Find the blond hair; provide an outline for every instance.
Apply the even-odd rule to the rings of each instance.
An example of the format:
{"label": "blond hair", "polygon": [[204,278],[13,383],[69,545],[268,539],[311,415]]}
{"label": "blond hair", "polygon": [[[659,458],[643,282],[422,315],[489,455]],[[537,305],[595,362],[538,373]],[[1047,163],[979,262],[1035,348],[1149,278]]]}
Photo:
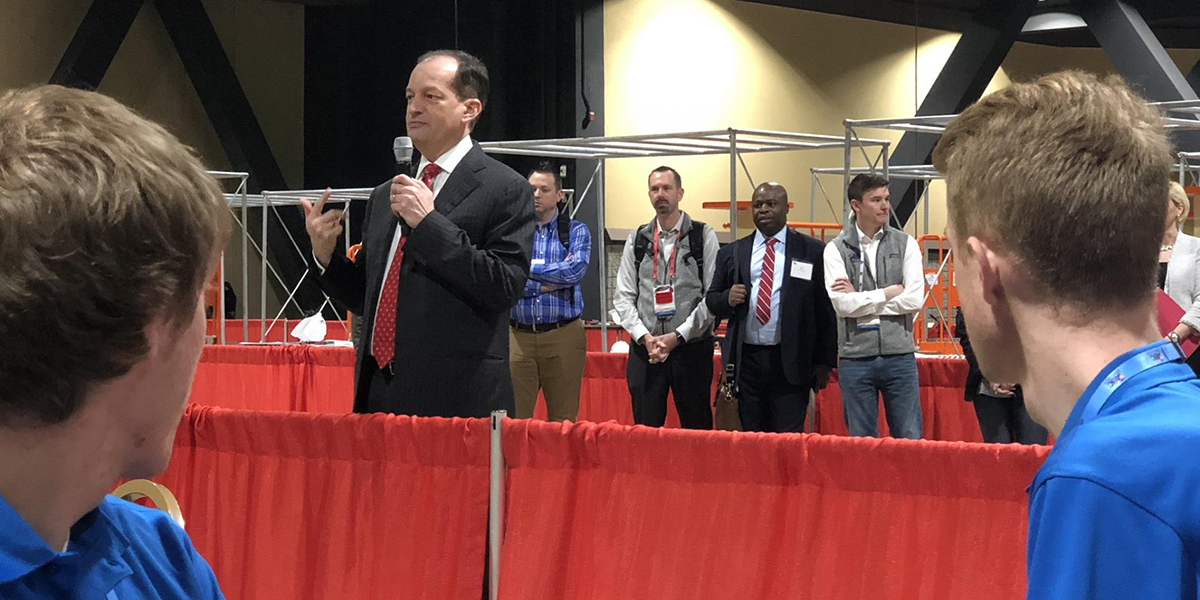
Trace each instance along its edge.
{"label": "blond hair", "polygon": [[949,222],[959,237],[978,236],[1013,256],[1048,304],[1080,311],[1132,306],[1153,298],[1155,267],[1165,217],[1168,174],[1173,158],[1160,115],[1115,77],[1102,80],[1091,74],[1069,71],[1044,76],[1031,83],[1014,84],[982,99],[950,123],[934,152],[934,166],[947,177]]}
{"label": "blond hair", "polygon": [[102,94],[53,86],[42,86],[8,92],[0,96],[0,264],[4,264],[0,289],[0,424],[17,419],[45,424],[61,423],[75,413],[91,387],[124,374],[149,352],[145,329],[159,318],[178,328],[192,321],[208,273],[229,235],[228,211],[221,190],[191,150],[162,128]]}
{"label": "blond hair", "polygon": [[1183,222],[1190,212],[1191,202],[1183,186],[1175,180],[1169,183],[1169,190],[1168,197],[1172,204],[1179,208],[1182,212],[1180,217],[1177,221],[1176,226],[1182,228]]}

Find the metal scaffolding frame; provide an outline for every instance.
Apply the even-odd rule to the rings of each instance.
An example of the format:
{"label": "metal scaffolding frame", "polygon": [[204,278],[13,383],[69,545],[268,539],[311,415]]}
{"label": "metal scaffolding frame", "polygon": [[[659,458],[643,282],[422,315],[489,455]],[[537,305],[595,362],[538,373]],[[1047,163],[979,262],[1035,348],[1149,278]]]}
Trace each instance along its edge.
{"label": "metal scaffolding frame", "polygon": [[1153,102],[1149,104],[1158,108],[1164,115],[1165,126],[1168,131],[1179,130],[1200,130],[1200,100],[1183,100],[1179,101]]}
{"label": "metal scaffolding frame", "polygon": [[[919,202],[928,198],[929,182],[944,177],[930,165],[888,165],[885,177],[889,179],[904,179],[922,182],[922,190],[918,197]],[[810,222],[816,220],[815,211],[818,193],[834,215],[839,213],[834,207],[830,196],[821,180],[821,176],[842,175],[844,185],[848,187],[846,179],[847,169],[843,167],[810,168],[811,177],[810,196]],[[874,167],[851,167],[848,171],[848,175],[883,173],[882,169]],[[929,228],[929,210],[927,201],[924,205],[924,218],[926,234]],[[892,217],[894,226],[903,230],[893,212]],[[846,213],[842,213],[843,220],[837,223],[842,224]]]}
{"label": "metal scaffolding frame", "polygon": [[[733,128],[721,130],[604,137],[567,138],[535,140],[488,142],[479,144],[486,153],[552,158],[594,160],[598,161],[583,192],[579,194],[575,209],[585,200],[587,192],[595,185],[600,228],[605,228],[604,166],[607,159],[708,155],[728,155],[730,188],[730,231],[733,238],[737,237],[737,174],[739,162],[749,182],[754,183],[742,154],[753,153],[845,148],[848,155],[847,138],[830,135]],[[599,286],[602,346],[608,350],[608,309],[605,238],[602,230],[598,265],[603,283]],[[869,147],[880,146],[880,158],[886,166],[890,141],[862,138],[857,139],[865,156]]]}
{"label": "metal scaffolding frame", "polygon": [[[941,135],[945,129],[958,115],[948,115],[918,116],[895,118],[871,119],[847,119],[843,122],[848,132],[848,136],[857,136],[858,129],[874,129],[934,134]],[[1165,130],[1200,130],[1200,100],[1182,100],[1180,101],[1150,102],[1149,105],[1158,109],[1163,115]]]}
{"label": "metal scaffolding frame", "polygon": [[[847,189],[852,175],[861,172],[875,173],[875,165],[868,157],[869,168],[853,167],[851,163],[854,147],[859,148],[866,157],[865,147],[859,141],[859,130],[869,129],[931,134],[940,136],[958,114],[945,115],[916,116],[896,118],[866,119],[845,119],[843,123],[845,130],[845,160],[842,172],[844,180],[843,190]],[[1180,101],[1152,102],[1147,103],[1163,113],[1164,129],[1169,132],[1191,130],[1200,130],[1200,100],[1184,100]],[[936,169],[928,165],[894,166],[884,160],[882,172],[883,177],[935,180]],[[1200,153],[1181,153],[1181,179],[1185,155],[1195,162],[1200,162]],[[848,214],[848,196],[843,192],[843,216]],[[900,176],[907,171],[912,177]],[[822,168],[820,172],[834,172]]]}
{"label": "metal scaffolding frame", "polygon": [[[235,220],[238,221],[238,214],[233,211],[233,207],[238,204],[242,207],[240,223],[244,223],[248,198],[247,192],[249,173],[245,172],[217,171],[209,171],[208,174],[219,181],[238,180],[237,189],[232,193],[224,193]],[[221,284],[217,294],[218,299],[214,317],[219,320],[219,343],[226,344],[226,325],[224,291],[225,253],[222,251],[220,263]],[[247,289],[248,283],[246,267],[247,262],[246,241],[248,234],[243,224],[242,229],[242,264],[243,290]],[[247,308],[244,302],[242,307],[243,335],[245,335],[248,318]]]}
{"label": "metal scaffolding frame", "polygon": [[[308,275],[307,270],[294,285],[287,283],[266,257],[269,244],[267,222],[270,210],[279,218],[278,210],[280,206],[299,206],[301,199],[316,199],[326,190],[264,191],[258,194],[247,194],[245,188],[245,174],[210,172],[215,176],[242,176],[243,180],[237,192],[224,194],[235,220],[242,232],[242,292],[245,297],[242,304],[243,343],[250,343],[248,330],[249,284],[249,249],[253,246],[261,261],[260,284],[260,343],[264,343],[273,327],[280,321],[289,303],[303,314],[305,310],[295,299],[296,294]],[[268,271],[283,289],[288,290],[288,294],[282,303],[280,311],[267,323],[267,277]],[[332,189],[331,202],[345,202],[349,214],[352,201],[367,201],[373,188]],[[250,208],[262,209],[261,244],[250,235],[248,217]],[[307,263],[308,257],[289,230],[288,237],[295,251]],[[226,343],[224,312],[220,315],[221,343]],[[327,305],[338,314],[328,295],[323,292],[324,298],[320,311]],[[347,219],[346,228],[346,249],[349,249],[349,224]]]}
{"label": "metal scaffolding frame", "polygon": [[1192,186],[1200,186],[1200,152],[1179,152],[1177,155],[1179,161],[1176,166],[1178,170],[1178,180],[1181,185],[1188,187],[1189,183],[1188,176],[1191,176],[1190,182]]}

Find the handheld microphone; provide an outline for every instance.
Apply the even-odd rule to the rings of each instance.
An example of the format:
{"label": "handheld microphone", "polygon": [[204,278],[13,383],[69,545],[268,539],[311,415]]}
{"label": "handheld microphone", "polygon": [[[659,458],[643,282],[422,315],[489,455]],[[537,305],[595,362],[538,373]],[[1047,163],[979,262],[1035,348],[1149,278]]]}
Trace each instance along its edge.
{"label": "handheld microphone", "polygon": [[395,161],[395,171],[396,175],[405,175],[412,176],[412,162],[414,150],[411,138],[406,136],[395,137],[393,145],[393,149]]}

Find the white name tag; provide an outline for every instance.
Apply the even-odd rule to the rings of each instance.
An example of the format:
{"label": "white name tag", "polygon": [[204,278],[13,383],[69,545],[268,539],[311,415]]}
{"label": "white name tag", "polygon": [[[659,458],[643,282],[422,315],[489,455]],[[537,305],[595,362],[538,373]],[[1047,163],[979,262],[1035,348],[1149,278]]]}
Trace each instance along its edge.
{"label": "white name tag", "polygon": [[538,259],[532,259],[531,262],[531,266],[540,265],[544,265],[545,263],[545,259],[540,258]]}
{"label": "white name tag", "polygon": [[655,313],[657,317],[664,319],[674,316],[676,309],[674,299],[674,290],[672,285],[657,286],[654,291],[655,309]]}
{"label": "white name tag", "polygon": [[790,275],[794,278],[798,278],[804,280],[812,280],[813,265],[811,263],[799,260],[793,260],[791,264],[791,270]]}

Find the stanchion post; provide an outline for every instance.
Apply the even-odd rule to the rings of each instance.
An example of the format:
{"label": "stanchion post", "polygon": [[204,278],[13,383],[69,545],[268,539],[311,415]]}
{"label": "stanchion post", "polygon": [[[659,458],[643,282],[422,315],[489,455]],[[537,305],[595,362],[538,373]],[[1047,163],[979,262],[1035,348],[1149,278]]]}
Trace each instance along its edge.
{"label": "stanchion post", "polygon": [[501,562],[501,542],[503,534],[504,483],[505,467],[502,449],[502,423],[506,418],[506,411],[499,410],[491,412],[490,425],[490,484],[488,534],[489,600],[498,600]]}

